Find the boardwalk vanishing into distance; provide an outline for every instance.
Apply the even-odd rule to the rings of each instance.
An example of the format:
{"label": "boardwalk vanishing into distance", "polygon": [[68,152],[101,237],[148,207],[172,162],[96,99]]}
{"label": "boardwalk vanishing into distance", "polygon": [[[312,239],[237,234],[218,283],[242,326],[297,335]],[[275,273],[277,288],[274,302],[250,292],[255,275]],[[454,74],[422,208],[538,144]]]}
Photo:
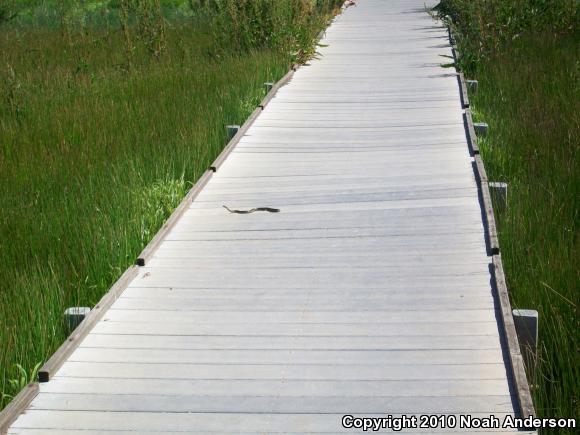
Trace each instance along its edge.
{"label": "boardwalk vanishing into distance", "polygon": [[[39,393],[7,432],[14,435],[168,434],[188,433],[311,434],[354,432],[341,426],[342,415],[368,416],[436,414],[488,416],[524,415],[500,308],[474,161],[467,138],[456,70],[442,67],[452,54],[447,30],[424,10],[437,2],[428,0],[360,0],[336,19],[323,38],[318,57],[296,71],[288,85],[281,87],[200,192],[117,299],[48,381],[40,384]],[[231,213],[224,206],[236,211],[268,206],[279,212]],[[420,429],[424,432],[485,431],[455,428]],[[497,427],[489,431],[502,434],[511,430]]]}

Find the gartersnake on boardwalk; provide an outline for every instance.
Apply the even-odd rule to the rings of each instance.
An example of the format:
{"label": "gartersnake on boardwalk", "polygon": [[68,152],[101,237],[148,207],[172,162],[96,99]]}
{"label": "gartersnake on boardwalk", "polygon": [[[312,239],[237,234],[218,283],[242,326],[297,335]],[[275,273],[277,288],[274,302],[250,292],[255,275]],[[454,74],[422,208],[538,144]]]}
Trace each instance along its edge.
{"label": "gartersnake on boardwalk", "polygon": [[268,207],[263,207],[253,208],[249,210],[239,210],[231,209],[224,205],[223,206],[224,208],[231,213],[238,214],[248,214],[253,213],[259,211],[263,211],[272,213],[276,213],[280,212],[280,209]]}

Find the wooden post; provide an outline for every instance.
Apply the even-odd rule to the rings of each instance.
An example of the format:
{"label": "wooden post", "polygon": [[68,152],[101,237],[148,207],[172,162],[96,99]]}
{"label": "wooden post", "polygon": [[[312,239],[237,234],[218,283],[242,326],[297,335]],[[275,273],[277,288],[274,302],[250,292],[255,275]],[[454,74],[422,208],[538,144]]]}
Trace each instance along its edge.
{"label": "wooden post", "polygon": [[460,95],[462,103],[462,107],[466,109],[470,107],[470,104],[468,94],[468,88],[465,79],[464,74],[460,71],[458,75],[459,81],[461,94]]}
{"label": "wooden post", "polygon": [[67,324],[69,333],[75,329],[85,318],[91,310],[89,307],[70,307],[66,309],[64,314],[66,323]]}
{"label": "wooden post", "polygon": [[228,134],[228,136],[230,140],[236,135],[240,128],[240,126],[238,125],[227,125],[226,127]]}
{"label": "wooden post", "polygon": [[474,123],[474,127],[476,135],[479,136],[486,136],[488,131],[488,124],[483,122],[477,122],[479,123]]}
{"label": "wooden post", "polygon": [[514,323],[520,346],[520,349],[525,362],[531,368],[535,363],[537,352],[539,321],[539,316],[537,310],[523,309],[514,309],[513,311]]}
{"label": "wooden post", "polygon": [[490,182],[488,183],[493,204],[498,213],[502,213],[507,207],[508,184],[504,182]]}
{"label": "wooden post", "polygon": [[467,82],[467,86],[469,91],[474,94],[477,93],[478,87],[478,81],[476,80],[469,80],[468,78]]}

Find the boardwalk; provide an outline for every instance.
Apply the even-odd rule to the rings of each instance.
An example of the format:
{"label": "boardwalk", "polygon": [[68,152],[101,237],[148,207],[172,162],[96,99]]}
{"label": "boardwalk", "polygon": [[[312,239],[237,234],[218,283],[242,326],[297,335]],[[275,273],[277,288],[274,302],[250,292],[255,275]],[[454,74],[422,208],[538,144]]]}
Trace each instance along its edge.
{"label": "boardwalk", "polygon": [[[9,434],[88,435],[121,433],[160,434],[195,433],[342,433],[342,415],[429,414],[514,415],[517,405],[493,291],[477,185],[468,146],[455,70],[440,67],[451,54],[447,32],[424,11],[425,0],[361,0],[347,11],[328,29],[319,58],[297,71],[290,83],[279,91],[126,290],[66,362],[9,430]],[[222,205],[235,209],[274,207],[281,212],[229,213]]]}

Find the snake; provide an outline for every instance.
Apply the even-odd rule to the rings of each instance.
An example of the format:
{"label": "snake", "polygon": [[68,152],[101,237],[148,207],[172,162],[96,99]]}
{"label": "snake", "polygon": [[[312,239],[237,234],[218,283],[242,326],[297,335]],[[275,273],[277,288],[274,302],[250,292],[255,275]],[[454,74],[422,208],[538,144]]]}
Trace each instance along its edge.
{"label": "snake", "polygon": [[228,211],[228,212],[236,214],[248,214],[256,212],[261,211],[272,213],[276,213],[280,212],[280,209],[268,207],[260,207],[254,208],[247,210],[241,210],[231,209],[225,205],[222,206]]}

